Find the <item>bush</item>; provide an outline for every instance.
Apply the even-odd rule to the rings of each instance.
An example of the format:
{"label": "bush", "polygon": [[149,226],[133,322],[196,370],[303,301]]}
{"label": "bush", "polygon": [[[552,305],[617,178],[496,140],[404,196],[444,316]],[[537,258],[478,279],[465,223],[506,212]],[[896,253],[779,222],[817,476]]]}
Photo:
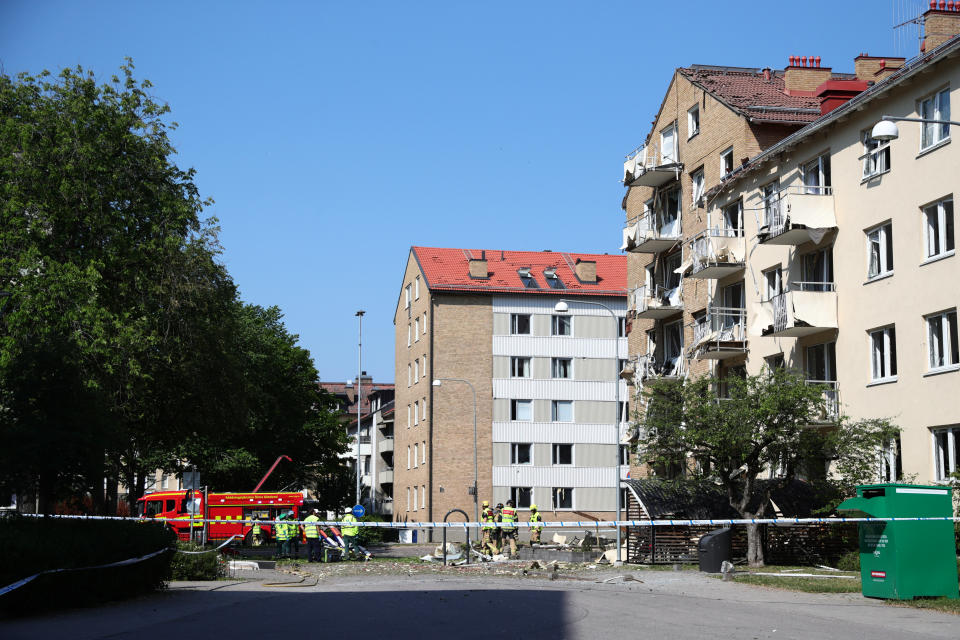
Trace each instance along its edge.
{"label": "bush", "polygon": [[837,568],[844,571],[860,571],[860,556],[859,551],[852,551],[841,556],[837,563]]}
{"label": "bush", "polygon": [[88,605],[147,592],[162,587],[170,575],[170,553],[161,553],[148,560],[121,566],[91,569],[87,568],[145,556],[172,547],[175,537],[169,530],[157,523],[142,523],[133,521],[13,517],[0,519],[0,547],[3,551],[4,561],[0,568],[0,587],[44,571],[58,569],[86,569],[45,574],[0,598],[0,609],[20,611]]}
{"label": "bush", "polygon": [[[370,544],[377,544],[385,542],[398,542],[398,529],[386,528],[362,527],[359,529],[358,538],[359,544],[366,546]],[[390,522],[389,518],[380,515],[372,514],[359,519],[362,522]]]}
{"label": "bush", "polygon": [[[202,580],[216,580],[226,576],[226,568],[227,564],[223,557],[216,551],[208,550],[208,552],[197,554],[174,553],[170,564],[172,579],[189,581]],[[197,544],[189,543],[178,543],[178,551],[204,551],[203,547]]]}

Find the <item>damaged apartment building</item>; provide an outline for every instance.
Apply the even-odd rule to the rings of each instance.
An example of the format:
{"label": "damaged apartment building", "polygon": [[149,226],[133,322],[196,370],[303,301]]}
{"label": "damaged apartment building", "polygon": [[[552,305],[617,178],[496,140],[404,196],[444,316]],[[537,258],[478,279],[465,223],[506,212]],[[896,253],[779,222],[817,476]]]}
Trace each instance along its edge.
{"label": "damaged apartment building", "polygon": [[[942,482],[960,466],[960,404],[953,399],[960,384],[957,326],[960,266],[955,255],[954,192],[960,184],[960,153],[952,144],[951,105],[960,85],[960,6],[941,3],[923,14],[921,54],[911,60],[862,54],[853,59],[853,73],[836,73],[818,57],[791,56],[785,70],[698,66],[676,69],[645,145],[629,156],[624,168],[626,222],[622,247],[628,258],[629,314],[633,320],[628,344],[635,393],[652,377],[756,375],[766,368],[786,367],[802,372],[811,383],[826,387],[826,424],[843,414],[855,418],[889,418],[902,429],[901,437],[877,458],[877,480],[896,480],[906,475],[920,482]],[[884,116],[928,121],[887,121],[874,132]]]}

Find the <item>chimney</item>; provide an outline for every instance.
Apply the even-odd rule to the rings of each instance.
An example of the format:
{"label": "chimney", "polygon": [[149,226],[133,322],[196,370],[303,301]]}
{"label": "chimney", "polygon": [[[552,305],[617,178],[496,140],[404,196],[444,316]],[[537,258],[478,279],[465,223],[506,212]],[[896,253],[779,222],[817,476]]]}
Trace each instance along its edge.
{"label": "chimney", "polygon": [[469,259],[469,277],[477,279],[486,279],[489,277],[486,257],[485,254],[485,250],[482,250],[480,259]]}
{"label": "chimney", "polygon": [[866,53],[862,53],[855,58],[855,73],[858,80],[865,82],[877,82],[884,79],[905,64],[905,58],[899,57],[885,57],[871,56]]}
{"label": "chimney", "polygon": [[785,92],[789,95],[813,95],[815,90],[822,84],[830,79],[832,75],[832,68],[820,66],[821,58],[817,56],[789,56],[789,64],[784,71]]}
{"label": "chimney", "polygon": [[596,283],[597,279],[596,262],[577,259],[575,266],[575,272],[578,279],[579,280],[584,283]]}
{"label": "chimney", "polygon": [[944,43],[960,33],[960,2],[948,2],[931,0],[929,9],[923,14],[924,36],[921,45],[921,52],[928,52]]}
{"label": "chimney", "polygon": [[848,101],[861,92],[866,90],[869,86],[866,81],[856,80],[828,80],[816,88],[816,95],[820,102],[820,109],[821,115],[828,113]]}

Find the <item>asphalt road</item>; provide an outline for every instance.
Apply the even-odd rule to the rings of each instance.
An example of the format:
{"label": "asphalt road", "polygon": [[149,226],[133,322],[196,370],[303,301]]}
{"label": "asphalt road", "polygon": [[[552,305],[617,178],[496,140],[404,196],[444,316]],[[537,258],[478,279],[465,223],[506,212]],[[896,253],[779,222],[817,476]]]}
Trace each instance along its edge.
{"label": "asphalt road", "polygon": [[[891,606],[853,594],[802,594],[724,582],[692,572],[650,572],[618,570],[601,574],[582,574],[573,579],[521,578],[491,574],[475,576],[427,575],[356,575],[291,583],[291,576],[272,572],[249,572],[252,582],[174,583],[169,591],[103,607],[0,622],[0,639],[9,640],[46,638],[136,640],[180,638],[283,638],[319,635],[330,638],[557,638],[695,638],[780,639],[805,638],[884,639],[960,638],[960,616]],[[617,578],[625,574],[641,582]],[[288,586],[269,586],[284,581]]]}

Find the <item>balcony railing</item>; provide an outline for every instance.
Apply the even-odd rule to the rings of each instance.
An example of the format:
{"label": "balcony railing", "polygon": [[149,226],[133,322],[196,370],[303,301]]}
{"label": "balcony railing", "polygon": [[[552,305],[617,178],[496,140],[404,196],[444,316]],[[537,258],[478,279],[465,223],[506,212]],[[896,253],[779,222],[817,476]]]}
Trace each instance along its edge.
{"label": "balcony railing", "polygon": [[765,302],[773,316],[767,318],[767,322],[760,322],[761,327],[771,321],[770,328],[761,331],[762,335],[796,337],[814,334],[824,330],[837,328],[837,302],[834,282],[799,281],[790,283],[788,290],[771,298]]}
{"label": "balcony railing", "polygon": [[648,210],[628,221],[623,230],[623,239],[621,250],[639,253],[658,253],[670,248],[681,239],[681,221],[679,212],[668,212]]}
{"label": "balcony railing", "polygon": [[728,229],[716,228],[706,230],[694,236],[689,245],[692,259],[692,278],[711,279],[723,278],[738,272],[744,268],[745,250],[746,245],[742,229]]}
{"label": "balcony railing", "polygon": [[824,387],[823,391],[824,403],[825,401],[823,412],[820,417],[821,421],[831,422],[835,420],[839,417],[840,409],[840,402],[838,384],[836,381],[824,380],[805,380],[806,384],[812,386],[820,386]]}
{"label": "balcony railing", "polygon": [[832,187],[822,186],[795,186],[787,187],[764,198],[764,224],[760,231],[759,237],[760,241],[768,244],[797,245],[813,240],[818,242],[825,232],[837,227]]}
{"label": "balcony railing", "polygon": [[629,186],[643,186],[658,187],[672,180],[678,179],[682,169],[682,165],[678,163],[676,150],[671,154],[662,155],[656,147],[643,145],[627,155],[624,163],[623,182]]}
{"label": "balcony railing", "polygon": [[635,312],[636,318],[653,319],[660,319],[667,318],[682,312],[682,287],[678,286],[668,289],[658,285],[648,286],[644,285],[631,291],[629,302],[631,310]]}
{"label": "balcony railing", "polygon": [[636,364],[635,377],[639,383],[647,379],[662,377],[670,378],[681,377],[685,374],[685,361],[681,354],[663,356],[658,358],[653,355],[646,354],[636,356]]}
{"label": "balcony railing", "polygon": [[724,359],[740,355],[746,351],[746,309],[735,307],[719,307],[710,305],[703,319],[694,323],[693,329],[694,337],[691,353],[693,357],[707,359]]}

